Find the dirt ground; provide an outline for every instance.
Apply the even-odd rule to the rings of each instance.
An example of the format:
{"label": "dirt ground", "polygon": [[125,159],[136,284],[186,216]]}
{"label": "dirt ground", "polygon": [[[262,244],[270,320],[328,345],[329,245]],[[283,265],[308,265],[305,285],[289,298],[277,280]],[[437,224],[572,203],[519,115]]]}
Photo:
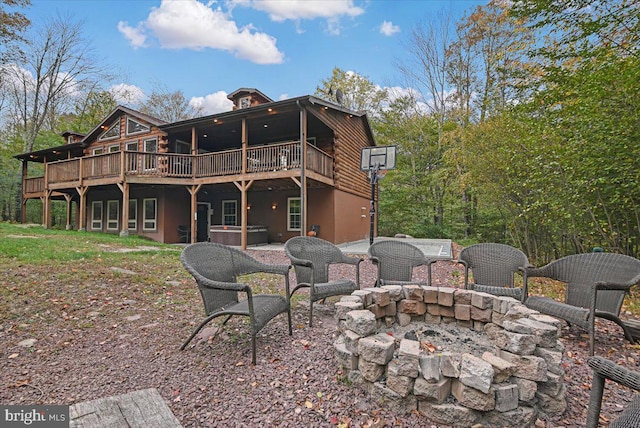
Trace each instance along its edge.
{"label": "dirt ground", "polygon": [[[244,321],[232,319],[213,340],[195,341],[182,352],[178,348],[203,317],[202,304],[194,283],[178,266],[159,283],[151,266],[125,265],[112,268],[97,268],[87,262],[69,273],[18,266],[3,268],[0,274],[0,285],[8,289],[9,301],[2,303],[0,330],[0,401],[4,404],[68,404],[148,388],[157,388],[183,425],[192,427],[227,426],[293,427],[310,426],[371,427],[395,426],[414,427],[436,426],[417,413],[401,414],[372,402],[365,393],[345,381],[334,360],[333,345],[336,335],[332,304],[319,305],[313,328],[308,327],[308,307],[302,303],[293,307],[294,333],[288,336],[285,315],[278,316],[260,332],[258,340],[258,365],[251,366],[251,346]],[[578,427],[584,425],[591,381],[591,371],[587,364],[588,342],[584,332],[577,328],[566,328],[563,334],[567,411],[551,419],[539,418],[536,427]],[[607,321],[597,324],[596,353],[635,370],[640,370],[639,346],[626,343],[619,327]],[[632,397],[632,391],[612,385],[607,387],[601,422],[605,424],[617,414]],[[434,269],[434,285],[461,285],[462,276],[459,266],[439,260]],[[250,254],[265,262],[288,263],[283,252],[249,250]],[[363,287],[373,285],[375,272],[371,264],[362,263],[361,282]],[[335,275],[353,275],[350,271],[336,270]],[[213,323],[207,332],[212,333],[217,327]],[[165,263],[160,255],[157,262]],[[153,286],[144,285],[154,280]]]}

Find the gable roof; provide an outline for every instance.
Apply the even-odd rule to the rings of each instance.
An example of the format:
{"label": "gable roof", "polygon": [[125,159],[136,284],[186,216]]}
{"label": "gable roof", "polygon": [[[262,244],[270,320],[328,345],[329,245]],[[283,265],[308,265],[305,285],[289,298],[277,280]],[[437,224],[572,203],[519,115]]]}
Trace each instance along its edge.
{"label": "gable roof", "polygon": [[123,113],[141,119],[150,124],[156,126],[160,126],[165,124],[168,122],[129,108],[119,105],[114,110],[93,129],[88,133],[82,141],[85,142],[92,140],[98,137],[98,135],[104,131],[104,125],[111,125],[114,120]]}
{"label": "gable roof", "polygon": [[235,98],[243,96],[243,95],[256,94],[263,98],[268,102],[273,102],[274,100],[267,96],[263,93],[255,88],[240,88],[236,90],[227,95],[228,100],[234,100]]}

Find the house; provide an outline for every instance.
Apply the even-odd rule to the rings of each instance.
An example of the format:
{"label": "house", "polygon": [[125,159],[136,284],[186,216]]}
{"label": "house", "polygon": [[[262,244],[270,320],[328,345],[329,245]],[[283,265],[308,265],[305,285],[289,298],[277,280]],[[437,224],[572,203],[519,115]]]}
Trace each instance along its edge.
{"label": "house", "polygon": [[[168,123],[120,105],[87,135],[65,132],[66,144],[15,156],[23,163],[23,206],[29,198],[43,201],[43,224],[50,226],[50,201],[67,200],[67,227],[81,230],[143,235],[159,242],[174,243],[183,239],[192,242],[209,240],[241,246],[270,242],[283,242],[291,237],[315,232],[318,236],[335,243],[364,239],[370,235],[369,207],[372,190],[366,174],[360,170],[361,149],[375,145],[367,116],[314,96],[303,96],[275,102],[255,88],[241,88],[228,95],[235,107],[231,111],[173,123]],[[32,162],[44,163],[44,175],[30,177],[28,165]]]}

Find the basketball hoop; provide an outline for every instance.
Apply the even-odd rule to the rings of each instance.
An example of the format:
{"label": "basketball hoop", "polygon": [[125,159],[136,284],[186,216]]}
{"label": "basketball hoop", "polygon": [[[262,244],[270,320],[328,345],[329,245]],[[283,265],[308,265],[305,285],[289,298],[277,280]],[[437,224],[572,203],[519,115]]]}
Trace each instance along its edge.
{"label": "basketball hoop", "polygon": [[362,148],[361,152],[360,167],[361,171],[366,171],[371,185],[370,225],[370,245],[373,244],[375,208],[375,187],[378,181],[385,176],[388,169],[395,169],[396,165],[396,156],[397,146],[371,146]]}

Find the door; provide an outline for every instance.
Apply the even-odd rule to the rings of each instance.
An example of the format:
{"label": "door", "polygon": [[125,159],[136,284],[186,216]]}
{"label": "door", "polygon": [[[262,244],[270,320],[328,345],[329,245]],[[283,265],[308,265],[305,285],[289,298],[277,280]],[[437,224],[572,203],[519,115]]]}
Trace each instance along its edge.
{"label": "door", "polygon": [[209,240],[210,219],[210,211],[211,203],[203,203],[199,202],[197,205],[197,214],[196,218],[197,228],[197,242],[203,242]]}

